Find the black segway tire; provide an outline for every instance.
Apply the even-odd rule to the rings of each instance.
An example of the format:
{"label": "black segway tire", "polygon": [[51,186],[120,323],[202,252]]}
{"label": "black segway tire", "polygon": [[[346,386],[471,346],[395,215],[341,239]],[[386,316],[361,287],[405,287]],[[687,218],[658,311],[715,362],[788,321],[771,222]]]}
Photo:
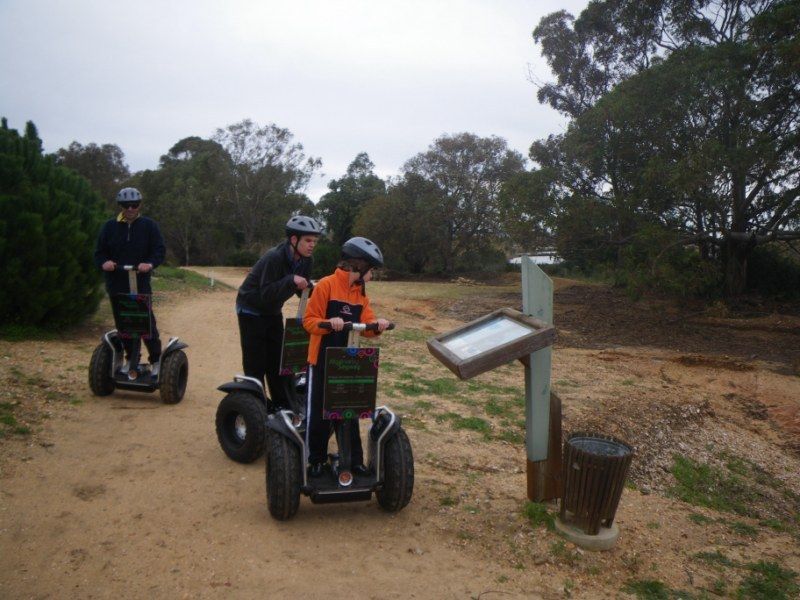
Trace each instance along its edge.
{"label": "black segway tire", "polygon": [[166,355],[162,360],[159,379],[160,395],[163,403],[168,404],[178,404],[182,399],[186,390],[188,378],[188,360],[185,354],[182,350],[176,350]]}
{"label": "black segway tire", "polygon": [[267,435],[266,464],[266,486],[267,506],[272,517],[278,520],[287,520],[293,517],[298,510],[301,490],[301,461],[300,448],[283,435],[270,430]]}
{"label": "black segway tire", "polygon": [[115,388],[115,383],[111,375],[111,371],[113,359],[113,353],[106,343],[101,342],[94,350],[90,361],[89,372],[88,376],[90,389],[97,396],[106,396],[111,394]]}
{"label": "black segway tire", "polygon": [[260,400],[251,394],[241,391],[235,391],[228,394],[219,404],[216,415],[216,431],[219,442],[226,455],[233,460],[242,463],[251,463],[261,455],[264,449],[266,426],[266,408]]}
{"label": "black segway tire", "polygon": [[384,510],[391,512],[397,512],[406,506],[409,502],[413,493],[414,477],[414,465],[411,445],[406,433],[401,427],[386,443],[384,449],[384,463],[383,467],[384,477],[383,486],[376,493],[376,497],[379,504]]}

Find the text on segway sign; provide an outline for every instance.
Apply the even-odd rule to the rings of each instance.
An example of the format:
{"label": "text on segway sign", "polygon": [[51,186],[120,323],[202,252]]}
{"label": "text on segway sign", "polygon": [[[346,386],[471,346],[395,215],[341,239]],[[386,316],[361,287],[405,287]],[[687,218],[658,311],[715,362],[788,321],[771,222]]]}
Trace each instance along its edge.
{"label": "text on segway sign", "polygon": [[122,293],[112,296],[112,306],[115,323],[120,337],[126,339],[136,336],[146,339],[151,335],[151,296],[146,294],[128,294]]}
{"label": "text on segway sign", "polygon": [[323,407],[323,419],[334,420],[360,418],[364,419],[371,418],[375,408],[376,403],[379,348],[327,348],[325,360],[325,385]]}
{"label": "text on segway sign", "polygon": [[306,371],[308,356],[309,334],[296,319],[287,318],[285,323],[281,356],[280,375],[294,375]]}

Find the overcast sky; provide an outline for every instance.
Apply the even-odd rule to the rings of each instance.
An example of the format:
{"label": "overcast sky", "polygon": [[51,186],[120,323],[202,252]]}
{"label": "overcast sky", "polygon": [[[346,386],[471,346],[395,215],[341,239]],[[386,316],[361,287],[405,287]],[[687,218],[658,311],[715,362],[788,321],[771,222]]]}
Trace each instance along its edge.
{"label": "overcast sky", "polygon": [[0,116],[6,116],[11,127],[23,132],[26,120],[34,121],[49,153],[73,142],[119,145],[132,171],[156,168],[161,155],[180,139],[193,135],[209,138],[215,130],[248,118],[263,126],[271,122],[289,129],[308,155],[323,159],[322,174],[313,180],[306,192],[316,202],[330,179],[340,177],[357,153],[367,151],[381,177],[395,176],[405,161],[425,149],[440,135],[468,131],[483,136],[498,135],[525,156],[532,141],[563,130],[566,121],[553,110],[538,103],[531,75],[546,81],[551,75],[530,35],[542,16],[563,8],[576,16],[588,3],[584,0],[447,0],[359,1],[322,0],[132,1],[96,0],[0,0]]}

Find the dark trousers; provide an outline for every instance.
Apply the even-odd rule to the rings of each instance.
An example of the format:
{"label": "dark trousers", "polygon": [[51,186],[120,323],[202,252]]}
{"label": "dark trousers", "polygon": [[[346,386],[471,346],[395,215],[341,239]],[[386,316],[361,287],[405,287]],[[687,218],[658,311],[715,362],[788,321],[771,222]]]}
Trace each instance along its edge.
{"label": "dark trousers", "polygon": [[287,377],[279,375],[280,362],[284,328],[282,315],[268,316],[258,316],[239,313],[238,317],[244,374],[257,379],[263,383],[266,379],[270,398],[276,407],[289,407],[288,400],[284,387],[288,385]]}
{"label": "dark trousers", "polygon": [[134,339],[133,338],[121,339],[126,359],[129,359],[134,349],[134,344],[140,344],[142,338],[148,351],[148,356],[150,364],[155,364],[160,360],[161,356],[162,347],[154,313],[150,311],[150,336]]}
{"label": "dark trousers", "polygon": [[[319,364],[315,366],[309,365],[308,376],[307,419],[306,444],[309,452],[308,462],[312,464],[327,461],[328,440],[333,429],[334,421],[323,419],[324,382],[325,378],[324,359],[320,358]],[[351,465],[354,466],[363,464],[363,450],[360,436],[358,419],[351,429]]]}

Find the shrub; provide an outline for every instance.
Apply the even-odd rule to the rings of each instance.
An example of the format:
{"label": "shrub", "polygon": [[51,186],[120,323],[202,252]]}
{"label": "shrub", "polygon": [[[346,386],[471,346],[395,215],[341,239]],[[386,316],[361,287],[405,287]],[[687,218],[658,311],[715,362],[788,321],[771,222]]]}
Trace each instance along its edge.
{"label": "shrub", "polygon": [[241,249],[232,252],[226,257],[225,264],[231,266],[251,267],[257,262],[260,257],[256,252]]}
{"label": "shrub", "polygon": [[800,297],[800,261],[784,252],[780,246],[776,244],[755,247],[748,261],[748,275],[747,288],[765,295],[778,297],[795,298]]}
{"label": "shrub", "polygon": [[7,326],[31,326],[45,328],[58,328],[79,322],[95,310],[100,299],[100,272],[93,264],[93,251],[96,237],[103,220],[103,202],[86,180],[67,168],[56,166],[52,158],[43,156],[40,140],[32,123],[28,123],[24,137],[8,128],[4,119],[0,132],[0,263],[0,322]]}

